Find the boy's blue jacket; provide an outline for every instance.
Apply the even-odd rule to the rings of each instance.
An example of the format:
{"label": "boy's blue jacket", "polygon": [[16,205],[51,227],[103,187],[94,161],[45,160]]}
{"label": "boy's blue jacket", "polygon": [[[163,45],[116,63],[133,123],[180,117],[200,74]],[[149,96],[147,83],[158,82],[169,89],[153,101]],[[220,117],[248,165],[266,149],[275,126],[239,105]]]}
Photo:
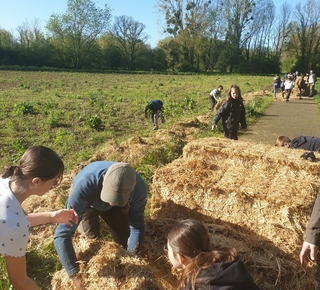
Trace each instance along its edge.
{"label": "boy's blue jacket", "polygon": [[[82,216],[88,206],[101,211],[106,211],[112,208],[110,204],[101,200],[100,196],[104,175],[110,166],[116,162],[112,161],[96,161],[84,167],[77,175],[74,179],[70,193],[66,203],[66,208],[72,208],[78,213],[78,223],[80,223]],[[144,237],[145,227],[144,216],[144,212],[147,200],[147,188],[145,182],[137,172],[136,174],[136,185],[131,193],[128,201],[130,206],[129,212],[130,234],[128,244],[128,250],[131,251],[135,250],[140,251]],[[72,243],[72,239],[79,224],[76,224],[71,227],[65,224],[59,224],[55,232],[54,239],[54,243],[56,250],[63,265],[69,276],[73,275],[79,271],[79,265],[76,261],[76,255]]]}

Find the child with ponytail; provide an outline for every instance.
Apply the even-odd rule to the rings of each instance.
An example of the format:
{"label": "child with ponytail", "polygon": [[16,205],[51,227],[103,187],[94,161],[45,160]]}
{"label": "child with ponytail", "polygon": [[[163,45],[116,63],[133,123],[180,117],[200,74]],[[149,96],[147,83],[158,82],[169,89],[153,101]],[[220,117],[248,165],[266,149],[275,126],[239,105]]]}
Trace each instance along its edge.
{"label": "child with ponytail", "polygon": [[235,249],[230,247],[216,246],[211,244],[209,234],[206,228],[198,221],[190,219],[176,222],[170,230],[167,236],[167,248],[169,259],[173,267],[183,269],[178,288],[180,290],[227,290],[257,290],[261,289],[255,283],[242,262],[239,258]]}

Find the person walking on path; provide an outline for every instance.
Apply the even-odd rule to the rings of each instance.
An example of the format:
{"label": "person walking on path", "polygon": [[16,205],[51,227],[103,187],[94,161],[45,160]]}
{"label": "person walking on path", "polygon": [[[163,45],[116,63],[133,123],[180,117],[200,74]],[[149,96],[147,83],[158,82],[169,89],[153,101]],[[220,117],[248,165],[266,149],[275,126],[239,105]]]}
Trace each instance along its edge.
{"label": "person walking on path", "polygon": [[310,73],[308,77],[309,92],[309,97],[313,97],[314,93],[314,89],[317,79],[316,75],[314,74],[313,70],[310,70]]}
{"label": "person walking on path", "polygon": [[273,80],[273,87],[274,99],[276,99],[276,95],[279,89],[280,89],[281,79],[279,75],[276,75]]}
{"label": "person walking on path", "polygon": [[222,119],[222,125],[224,133],[224,137],[229,139],[238,140],[237,133],[239,129],[239,124],[241,124],[243,130],[245,131],[247,130],[247,126],[245,114],[245,109],[239,86],[235,85],[231,85],[228,90],[226,99],[218,110],[213,119],[212,124],[212,130],[215,130],[220,119]]}
{"label": "person walking on path", "polygon": [[299,79],[298,78],[297,84],[299,91],[299,99],[302,100],[302,92],[306,91],[305,90],[305,85],[306,85],[305,83],[304,76],[302,73]]}
{"label": "person walking on path", "polygon": [[294,80],[292,75],[290,74],[285,81],[284,86],[285,91],[286,95],[286,102],[289,102],[289,99],[292,92],[292,90],[294,86]]}

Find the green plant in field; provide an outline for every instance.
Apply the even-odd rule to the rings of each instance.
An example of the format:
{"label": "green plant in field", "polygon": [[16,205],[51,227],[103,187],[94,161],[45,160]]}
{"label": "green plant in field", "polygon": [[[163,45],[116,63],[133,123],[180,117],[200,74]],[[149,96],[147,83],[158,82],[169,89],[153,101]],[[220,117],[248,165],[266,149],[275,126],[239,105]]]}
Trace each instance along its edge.
{"label": "green plant in field", "polygon": [[21,88],[22,87],[26,89],[30,89],[31,85],[30,86],[30,82],[26,84],[21,84]]}
{"label": "green plant in field", "polygon": [[41,92],[41,89],[39,88],[33,87],[35,88],[31,88],[32,92],[35,93]]}
{"label": "green plant in field", "polygon": [[68,134],[67,132],[63,130],[59,130],[56,135],[56,137],[54,143],[58,145],[62,145],[64,142],[63,140],[66,135]]}
{"label": "green plant in field", "polygon": [[13,160],[15,161],[19,160],[24,153],[26,151],[27,147],[23,142],[21,139],[17,139],[19,140],[14,140],[12,145],[12,149],[13,148],[17,150],[17,153],[13,155]]}
{"label": "green plant in field", "polygon": [[90,154],[86,152],[82,152],[84,153],[76,153],[76,155],[77,159],[81,161],[85,161],[89,159],[90,159]]}
{"label": "green plant in field", "polygon": [[95,116],[90,115],[90,116],[87,117],[85,121],[85,125],[86,125],[93,129],[98,130],[98,131],[102,129],[102,121],[99,117],[95,115]]}
{"label": "green plant in field", "polygon": [[97,101],[97,98],[94,96],[90,96],[89,101],[90,105],[94,105]]}
{"label": "green plant in field", "polygon": [[185,102],[188,109],[192,110],[194,108],[195,102],[193,98],[188,96],[186,97],[185,98]]}
{"label": "green plant in field", "polygon": [[181,156],[183,147],[184,147],[185,143],[178,138],[172,138],[169,142],[165,143],[165,144],[154,151],[148,153],[136,166],[136,168],[139,173],[146,180],[150,182],[152,178],[153,172],[152,168],[157,168],[165,165],[171,162]]}
{"label": "green plant in field", "polygon": [[58,256],[57,255],[52,241],[48,244],[42,247],[35,250],[27,251],[26,255],[27,265],[27,273],[30,278],[37,284],[43,286],[42,289],[49,289],[50,287],[52,277],[55,272],[61,269],[61,264]]}
{"label": "green plant in field", "polygon": [[49,101],[44,104],[44,108],[48,110],[53,109],[57,106],[56,105],[54,102]]}
{"label": "green plant in field", "polygon": [[45,120],[47,121],[45,121],[47,125],[51,128],[54,128],[59,126],[59,123],[57,118],[52,115],[51,115]]}
{"label": "green plant in field", "polygon": [[16,104],[13,105],[13,107],[14,111],[16,115],[23,115],[32,114],[34,112],[34,108],[33,107],[30,103],[24,102]]}

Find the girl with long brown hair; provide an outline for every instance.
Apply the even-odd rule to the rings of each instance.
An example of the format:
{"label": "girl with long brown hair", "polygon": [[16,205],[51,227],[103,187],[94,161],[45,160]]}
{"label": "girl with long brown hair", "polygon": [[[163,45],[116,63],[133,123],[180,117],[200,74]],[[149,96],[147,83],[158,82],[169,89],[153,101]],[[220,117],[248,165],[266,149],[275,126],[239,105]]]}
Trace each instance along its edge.
{"label": "girl with long brown hair", "polygon": [[177,221],[170,230],[167,236],[167,248],[169,259],[173,267],[183,269],[178,288],[180,290],[216,290],[220,289],[227,290],[256,290],[260,289],[255,283],[242,262],[239,258],[235,249],[230,247],[216,246],[211,244],[209,234],[207,230],[201,222],[192,219]]}
{"label": "girl with long brown hair", "polygon": [[56,185],[61,180],[64,169],[64,165],[61,159],[53,150],[43,146],[30,146],[22,156],[17,166],[5,166],[4,171],[0,179],[0,254],[4,255],[8,274],[10,282],[15,290],[34,290],[41,289],[28,277],[26,269],[26,251],[29,235],[29,228],[37,225],[49,223],[64,223],[70,226],[78,221],[77,215],[74,210],[66,209],[62,209],[50,212],[26,213],[21,205],[23,201],[32,195],[42,196]]}

